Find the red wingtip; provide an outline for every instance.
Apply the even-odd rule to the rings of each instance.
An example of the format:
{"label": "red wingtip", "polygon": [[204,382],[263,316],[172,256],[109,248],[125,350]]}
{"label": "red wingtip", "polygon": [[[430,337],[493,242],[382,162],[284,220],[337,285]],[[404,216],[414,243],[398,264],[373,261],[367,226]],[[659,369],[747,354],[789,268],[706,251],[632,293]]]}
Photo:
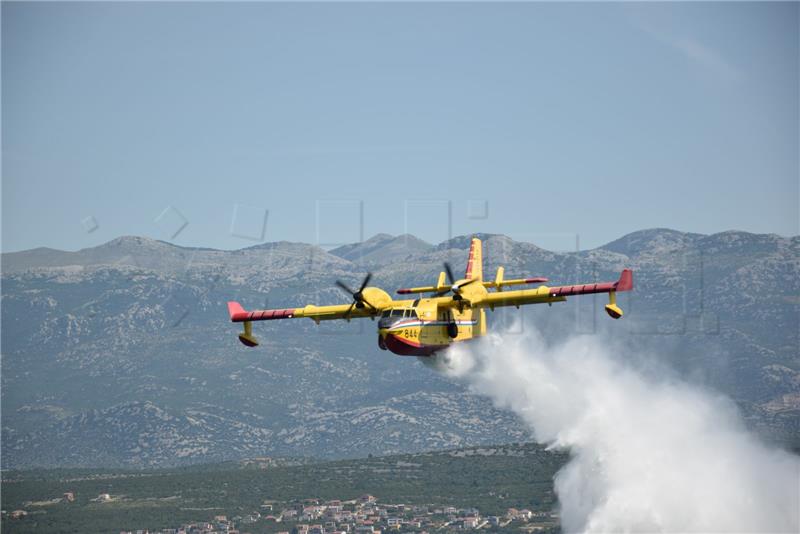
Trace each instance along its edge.
{"label": "red wingtip", "polygon": [[615,290],[619,292],[624,291],[629,291],[633,289],[633,277],[632,270],[628,269],[624,269],[621,274],[619,279],[615,285]]}
{"label": "red wingtip", "polygon": [[231,321],[235,321],[237,317],[241,314],[246,314],[246,312],[242,306],[237,302],[231,300],[228,304],[228,309]]}
{"label": "red wingtip", "polygon": [[404,289],[399,289],[396,291],[398,295],[399,294],[409,294],[411,293],[410,289],[408,289],[402,288]]}

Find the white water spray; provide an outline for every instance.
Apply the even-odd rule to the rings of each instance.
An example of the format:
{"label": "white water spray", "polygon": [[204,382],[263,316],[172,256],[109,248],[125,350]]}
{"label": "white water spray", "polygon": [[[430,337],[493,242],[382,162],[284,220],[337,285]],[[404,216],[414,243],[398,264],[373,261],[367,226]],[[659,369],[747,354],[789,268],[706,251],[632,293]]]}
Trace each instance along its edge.
{"label": "white water spray", "polygon": [[800,457],[765,446],[746,430],[732,402],[675,379],[649,377],[625,364],[588,337],[576,338],[555,347],[548,346],[537,333],[522,336],[491,335],[468,346],[455,346],[433,362],[443,372],[467,383],[473,392],[490,397],[498,407],[514,410],[533,430],[537,441],[570,449],[572,460],[556,475],[555,486],[561,506],[561,524],[566,532],[705,533],[797,533],[800,529]]}

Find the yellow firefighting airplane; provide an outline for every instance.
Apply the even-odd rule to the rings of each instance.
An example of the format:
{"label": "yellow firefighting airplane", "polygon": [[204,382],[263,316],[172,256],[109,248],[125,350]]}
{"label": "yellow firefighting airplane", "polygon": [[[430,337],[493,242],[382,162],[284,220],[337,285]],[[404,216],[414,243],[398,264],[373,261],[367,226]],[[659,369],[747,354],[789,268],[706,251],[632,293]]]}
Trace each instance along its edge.
{"label": "yellow firefighting airplane", "polygon": [[598,293],[609,293],[609,302],[604,309],[614,320],[624,315],[616,302],[616,293],[633,289],[632,270],[624,269],[618,281],[553,287],[543,285],[530,289],[503,291],[504,287],[547,282],[547,278],[531,278],[504,280],[504,268],[499,266],[494,281],[484,281],[482,274],[482,244],[480,239],[472,238],[465,278],[455,281],[449,264],[445,263],[445,271],[440,273],[436,285],[396,290],[398,294],[432,294],[426,298],[395,300],[382,289],[368,286],[372,274],[367,275],[356,292],[339,280],[337,285],[353,297],[351,304],[323,306],[308,305],[302,308],[247,311],[237,302],[228,302],[228,308],[231,321],[244,323],[244,332],[238,335],[241,342],[250,348],[259,344],[252,333],[252,322],[257,321],[308,317],[316,322],[326,320],[380,317],[378,324],[378,346],[400,355],[429,356],[448,347],[451,343],[463,341],[484,335],[486,331],[486,308],[557,302],[565,301],[567,296]]}

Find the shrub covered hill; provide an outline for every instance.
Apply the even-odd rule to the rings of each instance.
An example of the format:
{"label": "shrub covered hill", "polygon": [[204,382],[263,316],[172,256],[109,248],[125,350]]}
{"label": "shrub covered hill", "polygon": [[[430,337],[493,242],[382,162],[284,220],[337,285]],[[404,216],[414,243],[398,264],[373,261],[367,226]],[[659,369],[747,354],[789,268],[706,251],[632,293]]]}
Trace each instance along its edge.
{"label": "shrub covered hill", "polygon": [[[71,252],[44,249],[2,254],[2,460],[4,468],[84,466],[161,467],[271,455],[299,457],[343,458],[530,440],[530,432],[514,417],[411,358],[401,358],[377,349],[375,323],[366,320],[319,325],[307,320],[260,323],[254,328],[263,345],[247,350],[236,341],[237,326],[229,324],[225,302],[234,299],[251,308],[344,302],[348,299],[333,283],[337,278],[356,285],[368,270],[374,273],[373,284],[392,292],[399,287],[434,282],[444,260],[460,267],[466,263],[470,235],[455,238],[434,246],[411,236],[382,236],[329,251],[305,243],[268,243],[236,251],[185,248],[141,237],[123,237],[94,248]],[[792,441],[800,435],[800,367],[798,331],[800,239],[735,232],[703,235],[658,229],[635,232],[594,250],[557,253],[499,235],[483,235],[486,276],[503,264],[507,276],[548,276],[554,285],[616,278],[623,266],[635,269],[635,290],[620,300],[627,316],[613,322],[602,313],[603,296],[576,298],[566,303],[490,313],[490,326],[499,329],[521,315],[530,328],[538,327],[554,340],[574,335],[613,336],[633,355],[650,354],[688,378],[731,396],[740,406],[750,425],[773,440]]]}

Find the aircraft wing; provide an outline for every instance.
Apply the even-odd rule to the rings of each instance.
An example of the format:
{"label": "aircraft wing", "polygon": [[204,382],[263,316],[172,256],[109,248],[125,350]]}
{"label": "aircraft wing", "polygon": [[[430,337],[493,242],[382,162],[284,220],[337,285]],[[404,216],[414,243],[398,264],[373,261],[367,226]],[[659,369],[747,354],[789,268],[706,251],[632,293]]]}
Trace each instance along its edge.
{"label": "aircraft wing", "polygon": [[613,293],[633,290],[633,279],[631,270],[625,268],[616,282],[607,282],[550,287],[542,286],[535,288],[522,290],[495,292],[488,293],[477,305],[481,307],[516,306],[530,304],[559,302],[566,300],[566,296],[600,293]]}
{"label": "aircraft wing", "polygon": [[308,305],[301,308],[258,310],[247,311],[237,302],[232,301],[227,303],[231,322],[244,322],[299,318],[307,317],[317,322],[327,320],[360,318],[378,315],[383,311],[380,306],[373,307],[366,305],[360,308],[351,304],[347,304],[323,306]]}

